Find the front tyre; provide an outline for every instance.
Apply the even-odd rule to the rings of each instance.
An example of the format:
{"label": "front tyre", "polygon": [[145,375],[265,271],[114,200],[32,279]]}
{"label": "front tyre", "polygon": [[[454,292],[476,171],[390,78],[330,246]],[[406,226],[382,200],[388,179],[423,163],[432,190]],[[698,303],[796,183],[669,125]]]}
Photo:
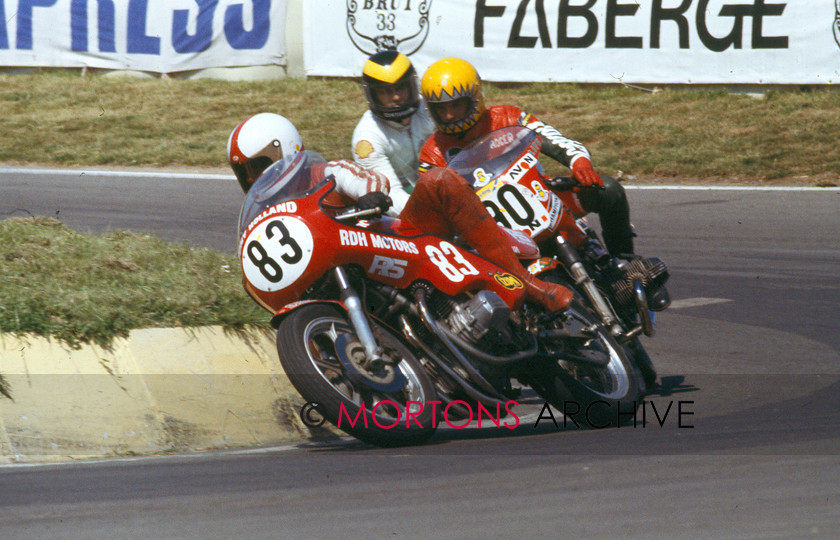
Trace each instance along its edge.
{"label": "front tyre", "polygon": [[569,334],[563,346],[564,350],[552,360],[543,365],[536,389],[574,425],[595,428],[616,426],[632,421],[643,396],[641,374],[627,356],[624,349],[599,321],[597,317],[583,302],[577,293],[566,314],[564,328]]}
{"label": "front tyre", "polygon": [[[368,443],[380,446],[412,445],[424,442],[435,432],[436,420],[431,402],[436,399],[434,386],[418,361],[408,347],[388,329],[372,321],[371,326],[377,342],[394,361],[393,365],[379,366],[368,371],[340,359],[340,350],[351,350],[357,339],[346,313],[336,306],[327,304],[309,304],[292,311],[279,325],[277,333],[277,344],[280,361],[293,385],[307,401],[317,403],[319,412],[329,421],[344,431]],[[405,382],[397,388],[384,383],[395,380],[395,374],[397,379]]]}

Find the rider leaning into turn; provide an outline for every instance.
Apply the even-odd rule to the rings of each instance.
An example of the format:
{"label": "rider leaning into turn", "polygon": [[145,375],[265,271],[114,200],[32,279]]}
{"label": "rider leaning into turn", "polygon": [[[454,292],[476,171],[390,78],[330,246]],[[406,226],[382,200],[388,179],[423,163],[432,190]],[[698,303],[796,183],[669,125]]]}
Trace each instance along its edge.
{"label": "rider leaning into turn", "polygon": [[[450,169],[435,167],[420,175],[416,185],[399,216],[402,220],[427,233],[450,238],[458,234],[482,256],[513,274],[523,282],[527,299],[541,304],[550,311],[560,311],[568,306],[572,298],[572,292],[560,285],[544,282],[530,275],[521,265],[502,230],[494,221],[467,181]],[[302,139],[293,124],[282,116],[270,113],[261,113],[246,119],[235,128],[229,138],[227,148],[229,162],[245,193],[265,170],[274,162],[304,150]],[[388,195],[391,187],[388,179],[384,175],[346,160],[336,160],[313,166],[311,170],[312,185],[332,174],[336,180],[336,190],[344,199],[357,200],[356,205],[361,209],[379,207],[386,211],[392,202]]]}
{"label": "rider leaning into turn", "polygon": [[[304,150],[303,141],[294,125],[283,116],[271,113],[259,113],[243,121],[232,131],[227,144],[228,160],[244,192],[248,192],[253,184],[271,164],[286,157],[292,156]],[[363,167],[351,161],[341,159],[313,165],[311,169],[312,187],[331,174],[336,180],[336,190],[342,199],[338,201],[347,204],[355,203],[361,208],[374,208],[382,203],[390,189],[389,179],[377,172]]]}
{"label": "rider leaning into turn", "polygon": [[580,215],[590,212],[599,213],[604,241],[609,252],[614,255],[633,253],[633,234],[630,223],[628,201],[623,187],[611,177],[597,174],[592,168],[591,157],[584,145],[564,136],[557,130],[511,104],[485,108],[480,78],[474,67],[466,61],[456,58],[446,58],[431,65],[424,74],[421,83],[421,92],[438,130],[430,137],[422,148],[419,156],[421,173],[435,166],[443,167],[454,154],[471,142],[496,129],[520,125],[535,131],[543,141],[542,152],[570,168],[573,176],[582,186],[598,186],[604,189],[586,189],[573,193],[558,193],[564,203]]}
{"label": "rider leaning into turn", "polygon": [[369,107],[356,126],[352,138],[353,157],[357,163],[384,174],[390,181],[392,189],[390,195],[393,201],[392,215],[397,215],[404,206],[418,178],[418,157],[421,146],[434,131],[435,127],[421,98],[415,70],[407,56],[394,50],[376,52],[365,61],[362,73],[362,85]]}

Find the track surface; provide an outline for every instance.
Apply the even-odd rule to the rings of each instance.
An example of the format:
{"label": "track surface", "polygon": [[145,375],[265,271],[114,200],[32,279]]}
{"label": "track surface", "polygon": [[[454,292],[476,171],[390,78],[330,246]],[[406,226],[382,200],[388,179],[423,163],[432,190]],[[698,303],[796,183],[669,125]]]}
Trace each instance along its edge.
{"label": "track surface", "polygon": [[[653,190],[629,190],[639,253],[661,256],[669,265],[674,306],[659,317],[657,337],[646,341],[663,383],[645,407],[647,424],[608,430],[581,430],[532,419],[515,429],[441,430],[428,446],[383,450],[344,440],[313,442],[286,448],[35,467],[0,467],[0,535],[4,538],[63,537],[166,538],[243,537],[253,538],[362,536],[471,538],[585,535],[589,537],[836,537],[840,511],[840,244],[839,191]],[[232,252],[241,195],[234,181],[93,176],[76,173],[53,175],[0,172],[0,215],[51,215],[80,230],[133,229]]]}

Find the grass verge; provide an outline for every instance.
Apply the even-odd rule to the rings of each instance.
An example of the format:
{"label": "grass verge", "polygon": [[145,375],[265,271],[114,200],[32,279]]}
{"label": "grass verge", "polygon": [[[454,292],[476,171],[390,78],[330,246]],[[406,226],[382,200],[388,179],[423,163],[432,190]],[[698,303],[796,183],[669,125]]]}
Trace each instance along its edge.
{"label": "grass verge", "polygon": [[75,347],[87,342],[108,348],[115,337],[128,335],[129,331],[136,328],[218,325],[234,330],[251,325],[266,326],[268,317],[242,290],[239,266],[235,257],[182,244],[172,244],[150,235],[117,231],[99,236],[77,233],[53,218],[9,218],[0,222],[0,242],[4,247],[0,265],[0,272],[4,277],[0,286],[0,332],[25,333],[54,337]]}
{"label": "grass verge", "polygon": [[[25,75],[0,75],[0,99],[4,112],[4,129],[0,137],[0,161],[10,164],[35,164],[73,166],[151,166],[226,167],[225,147],[229,133],[242,119],[261,111],[277,112],[290,118],[298,127],[307,146],[328,158],[351,157],[350,140],[353,128],[366,107],[359,84],[351,80],[290,80],[243,82],[208,80],[138,79],[124,77],[80,76],[78,70],[53,70]],[[500,85],[485,83],[486,104],[516,104],[558,128],[563,133],[588,145],[598,171],[629,177],[732,179],[752,183],[797,179],[817,185],[840,185],[840,153],[836,152],[840,119],[840,93],[829,89],[769,91],[760,98],[718,90],[679,88],[653,92],[618,86],[590,88],[567,84]]]}

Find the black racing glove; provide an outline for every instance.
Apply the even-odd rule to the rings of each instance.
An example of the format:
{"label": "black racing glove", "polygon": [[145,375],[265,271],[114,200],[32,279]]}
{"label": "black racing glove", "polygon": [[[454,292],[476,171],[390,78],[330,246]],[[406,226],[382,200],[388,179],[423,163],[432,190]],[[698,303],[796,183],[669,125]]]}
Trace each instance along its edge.
{"label": "black racing glove", "polygon": [[384,214],[393,204],[392,199],[383,192],[375,191],[377,192],[371,192],[364,195],[358,199],[356,205],[359,210],[367,210],[375,208],[379,208]]}

